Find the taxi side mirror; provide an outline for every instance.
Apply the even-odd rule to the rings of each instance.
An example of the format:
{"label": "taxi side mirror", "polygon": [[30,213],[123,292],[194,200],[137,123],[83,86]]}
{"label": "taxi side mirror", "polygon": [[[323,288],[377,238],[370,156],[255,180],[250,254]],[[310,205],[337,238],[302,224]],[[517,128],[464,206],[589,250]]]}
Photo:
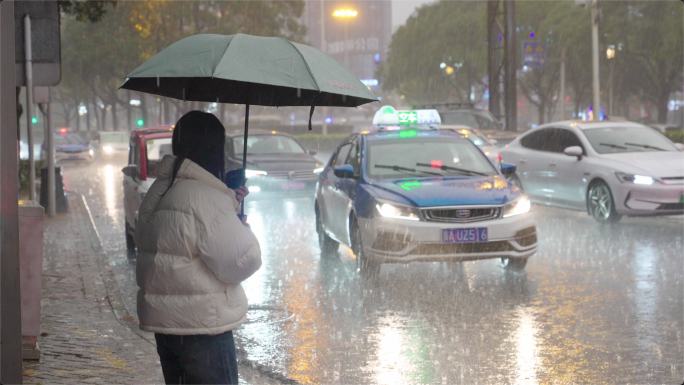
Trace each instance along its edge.
{"label": "taxi side mirror", "polygon": [[122,169],[122,171],[126,176],[134,178],[137,174],[137,170],[135,165],[128,165]]}
{"label": "taxi side mirror", "polygon": [[344,164],[336,167],[333,169],[334,175],[338,177],[339,178],[353,178],[354,176],[354,170],[352,165],[348,164]]}
{"label": "taxi side mirror", "polygon": [[508,176],[514,174],[517,168],[516,165],[512,164],[513,163],[502,162],[500,168],[501,172],[504,176]]}
{"label": "taxi side mirror", "polygon": [[307,153],[310,155],[312,155],[312,156],[317,154],[317,150],[311,149],[309,149],[308,151],[307,149]]}

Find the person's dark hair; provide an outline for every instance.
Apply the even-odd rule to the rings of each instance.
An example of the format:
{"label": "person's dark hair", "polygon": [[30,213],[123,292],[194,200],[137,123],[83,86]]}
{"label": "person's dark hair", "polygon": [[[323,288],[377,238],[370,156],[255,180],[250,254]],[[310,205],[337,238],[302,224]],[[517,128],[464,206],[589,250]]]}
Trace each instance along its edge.
{"label": "person's dark hair", "polygon": [[176,158],[174,162],[169,185],[171,187],[184,160],[188,159],[194,162],[219,179],[223,179],[225,164],[224,157],[225,129],[219,120],[212,114],[199,111],[190,111],[178,120],[174,128],[172,140],[172,150]]}

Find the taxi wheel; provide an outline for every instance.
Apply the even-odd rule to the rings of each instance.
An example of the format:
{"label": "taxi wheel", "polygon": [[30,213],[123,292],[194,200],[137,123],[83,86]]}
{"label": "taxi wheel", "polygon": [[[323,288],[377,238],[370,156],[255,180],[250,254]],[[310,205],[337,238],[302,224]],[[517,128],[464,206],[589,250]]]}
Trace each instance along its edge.
{"label": "taxi wheel", "polygon": [[613,197],[609,187],[604,181],[599,180],[592,183],[587,194],[587,206],[588,212],[594,219],[600,223],[613,223],[619,221],[622,216],[617,213]]}
{"label": "taxi wheel", "polygon": [[380,264],[379,264],[366,256],[362,243],[361,231],[354,217],[350,222],[350,238],[352,250],[356,257],[356,266],[357,270],[361,275],[368,276],[375,276],[379,272]]}
{"label": "taxi wheel", "polygon": [[527,262],[527,258],[500,258],[501,262],[501,266],[508,271],[520,271],[525,269]]}
{"label": "taxi wheel", "polygon": [[316,222],[316,228],[318,236],[319,244],[320,249],[322,254],[331,254],[338,250],[340,244],[327,235],[324,230],[319,208],[317,204],[315,208]]}
{"label": "taxi wheel", "polygon": [[132,231],[130,227],[126,221],[125,226],[125,234],[127,250],[131,251],[135,251],[136,246],[135,243],[133,236],[131,234]]}

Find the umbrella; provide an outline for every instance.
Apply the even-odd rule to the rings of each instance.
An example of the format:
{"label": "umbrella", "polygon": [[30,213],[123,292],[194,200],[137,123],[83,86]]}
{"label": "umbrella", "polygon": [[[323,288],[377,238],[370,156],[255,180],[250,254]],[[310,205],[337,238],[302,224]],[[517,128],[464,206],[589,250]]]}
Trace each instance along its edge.
{"label": "umbrella", "polygon": [[188,101],[246,104],[243,161],[243,170],[246,166],[249,109],[249,105],[275,106],[310,106],[309,121],[309,131],[315,106],[357,107],[378,100],[359,79],[335,59],[315,48],[276,37],[260,37],[243,34],[230,35],[200,34],[185,38],[171,45],[154,56],[130,73],[120,88]]}

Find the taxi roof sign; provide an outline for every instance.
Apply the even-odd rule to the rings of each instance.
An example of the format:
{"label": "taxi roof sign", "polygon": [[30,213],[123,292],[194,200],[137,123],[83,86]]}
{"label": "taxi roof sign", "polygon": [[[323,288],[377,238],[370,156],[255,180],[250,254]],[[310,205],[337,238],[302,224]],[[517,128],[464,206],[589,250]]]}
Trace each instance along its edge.
{"label": "taxi roof sign", "polygon": [[433,127],[437,127],[441,125],[441,119],[439,113],[434,109],[406,110],[396,110],[390,106],[385,106],[377,111],[373,119],[373,126],[378,127],[398,126],[405,127],[418,127],[422,126]]}

